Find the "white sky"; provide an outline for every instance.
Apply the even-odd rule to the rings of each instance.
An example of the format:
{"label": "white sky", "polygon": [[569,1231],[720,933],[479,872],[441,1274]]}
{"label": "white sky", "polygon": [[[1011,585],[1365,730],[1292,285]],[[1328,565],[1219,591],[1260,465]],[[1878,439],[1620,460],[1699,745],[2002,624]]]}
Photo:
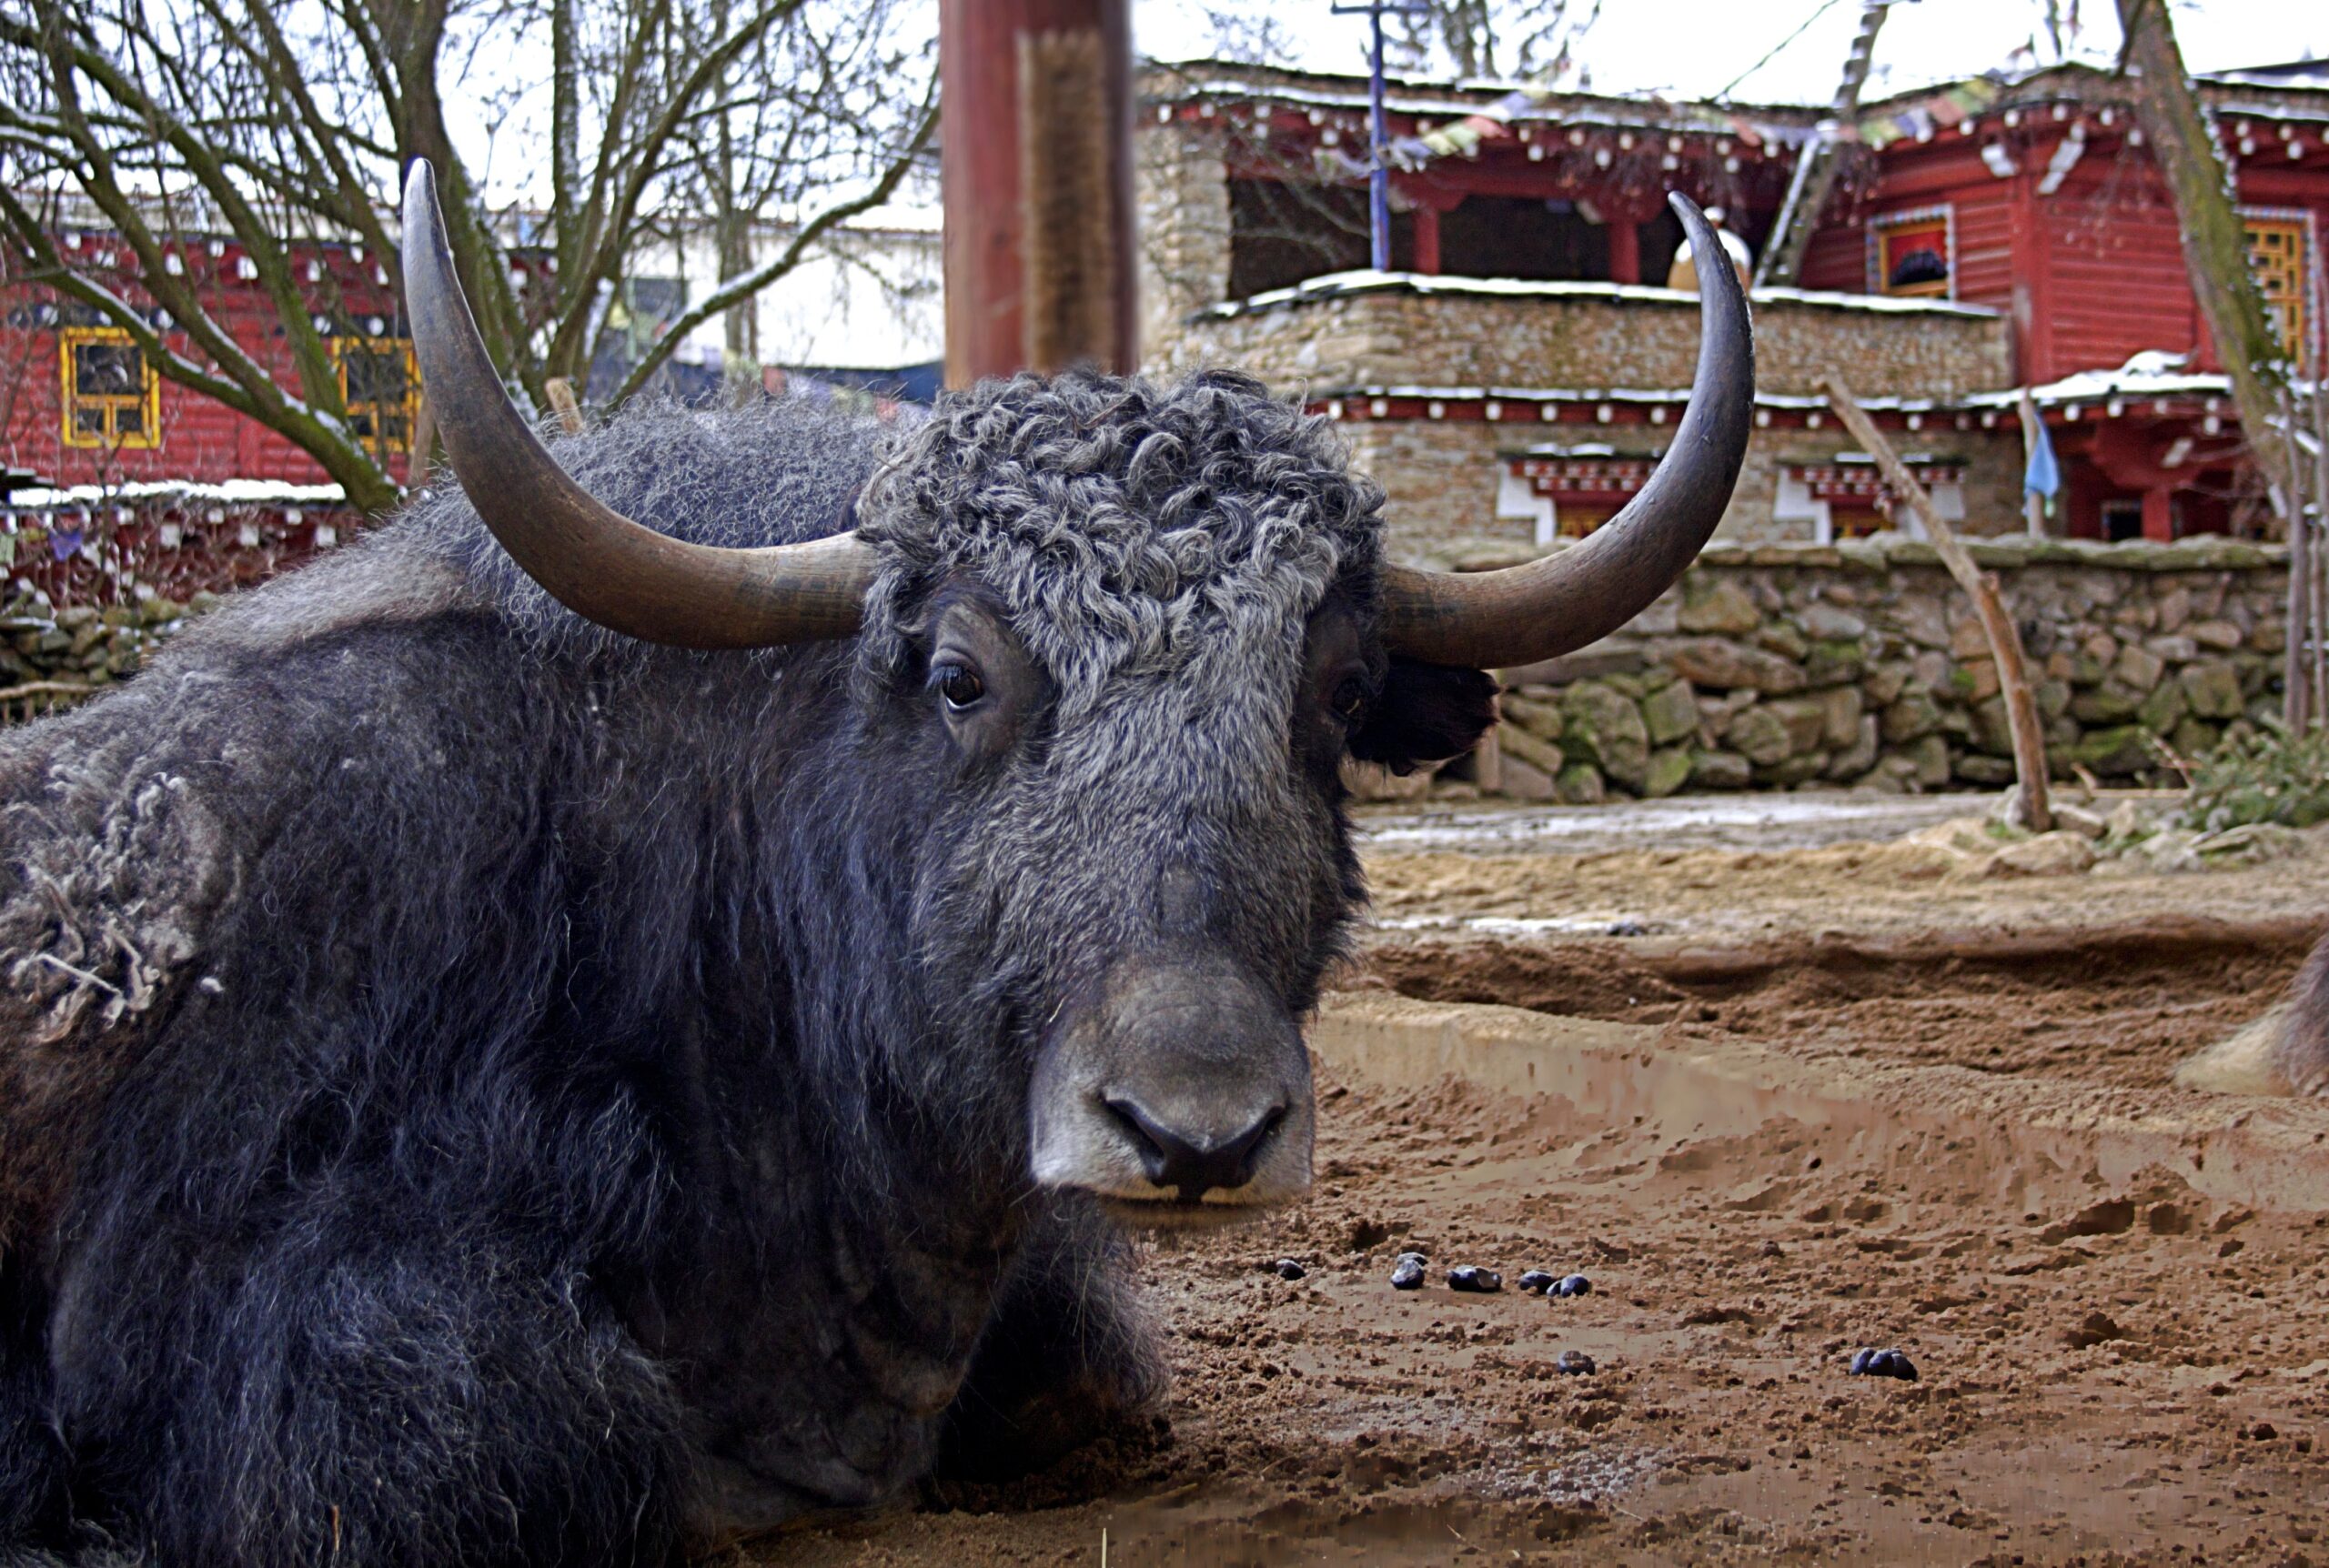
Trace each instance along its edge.
{"label": "white sky", "polygon": [[[1584,33],[1574,52],[1598,92],[1701,97],[1714,95],[1819,10],[1823,0],[1604,0],[1601,16]],[[1868,97],[1993,70],[2036,38],[2040,53],[2023,65],[2055,63],[2045,38],[2043,0],[1911,0],[1893,5],[1878,39]],[[2318,0],[2170,0],[2188,65],[2199,72],[2329,55],[2329,5]],[[1829,100],[1860,18],[1860,0],[1834,0],[1804,34],[1730,95],[1739,101],[1819,104]],[[1285,64],[1323,70],[1363,71],[1366,25],[1362,15],[1334,15],[1328,0],[1244,0],[1239,10],[1273,16],[1303,45],[1303,57]],[[1134,0],[1135,47],[1158,59],[1209,55],[1214,45],[1203,0]],[[2083,21],[2074,55],[2107,63],[2121,41],[2112,0],[2059,0],[2065,14],[2075,6]],[[1236,0],[1212,0],[1215,9],[1228,9]]]}

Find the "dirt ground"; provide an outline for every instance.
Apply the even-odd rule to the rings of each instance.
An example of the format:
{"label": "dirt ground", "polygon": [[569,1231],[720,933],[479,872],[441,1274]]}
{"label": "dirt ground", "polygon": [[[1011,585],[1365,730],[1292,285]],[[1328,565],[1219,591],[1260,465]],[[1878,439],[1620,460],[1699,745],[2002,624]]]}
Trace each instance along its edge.
{"label": "dirt ground", "polygon": [[[1308,1201],[1240,1230],[1149,1243],[1144,1271],[1177,1370],[1162,1436],[1094,1451],[1002,1493],[937,1492],[883,1515],[820,1523],[760,1545],[752,1560],[794,1564],[1099,1563],[2329,1563],[2329,1212],[2204,1196],[2167,1169],[2003,1171],[1976,1126],[1890,1136],[1774,1116],[1749,1133],[1698,1137],[1670,1117],[1591,1115],[1560,1096],[1500,1094],[1455,1078],[1399,1089],[1330,1070],[1322,1077],[1318,1185]],[[2084,1094],[2132,1125],[2168,1126],[2226,1102],[2168,1085],[2173,1063],[2261,1011],[2329,918],[2329,834],[2268,865],[2173,876],[1972,877],[1893,837],[1931,826],[1931,807],[1750,822],[1689,820],[1540,832],[1509,812],[1462,819],[1376,818],[1367,859],[1382,920],[1349,986],[1628,1022],[1659,1050],[1772,1050],[1840,1076],[1914,1073],[2032,1103]],[[1922,1372],[1914,1383],[1844,1375],[1858,1347],[1900,1347]],[[1512,1288],[1526,1268],[1587,1273],[1591,1295],[1551,1302]],[[1459,1262],[1502,1270],[1502,1293],[1452,1293],[1444,1270]],[[1432,1260],[1426,1290],[1389,1289],[1395,1255],[1417,1249]],[[1557,1372],[1564,1350],[1593,1357],[1592,1374]],[[1290,1283],[1268,1267],[1288,1256],[1308,1271]]]}

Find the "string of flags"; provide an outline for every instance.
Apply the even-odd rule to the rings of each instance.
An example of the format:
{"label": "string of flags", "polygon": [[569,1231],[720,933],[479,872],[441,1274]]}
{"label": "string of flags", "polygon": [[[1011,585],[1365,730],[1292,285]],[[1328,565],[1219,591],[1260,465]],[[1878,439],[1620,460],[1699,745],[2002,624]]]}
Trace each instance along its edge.
{"label": "string of flags", "polygon": [[1933,135],[1980,115],[2003,94],[2002,84],[1987,78],[1975,78],[1956,85],[1904,106],[1861,116],[1856,124],[1857,140],[1877,150],[1905,138],[1929,139]]}

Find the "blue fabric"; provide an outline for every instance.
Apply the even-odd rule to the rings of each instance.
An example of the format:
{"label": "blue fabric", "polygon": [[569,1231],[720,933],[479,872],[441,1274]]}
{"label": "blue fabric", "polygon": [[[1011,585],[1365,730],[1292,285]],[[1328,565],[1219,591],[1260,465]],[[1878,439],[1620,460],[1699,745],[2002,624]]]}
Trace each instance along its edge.
{"label": "blue fabric", "polygon": [[2051,503],[2062,487],[2061,471],[2046,428],[2042,418],[2036,424],[2025,471],[2024,492],[2036,492]]}

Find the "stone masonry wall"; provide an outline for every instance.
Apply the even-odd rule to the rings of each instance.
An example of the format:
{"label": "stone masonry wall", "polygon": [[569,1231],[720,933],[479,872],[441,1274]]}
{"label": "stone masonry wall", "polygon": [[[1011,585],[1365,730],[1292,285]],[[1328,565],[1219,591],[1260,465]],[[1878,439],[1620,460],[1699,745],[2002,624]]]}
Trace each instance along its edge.
{"label": "stone masonry wall", "polygon": [[76,607],[55,610],[21,595],[0,610],[0,722],[24,719],[69,706],[138,671],[149,653],[189,621],[222,602],[217,595],[204,590],[185,603],[159,596],[136,606]]}
{"label": "stone masonry wall", "polygon": [[[1484,785],[1514,799],[1591,802],[1615,792],[1652,798],[1684,791],[1844,786],[1905,793],[2006,784],[2013,778],[2011,742],[1994,668],[1970,605],[1922,542],[1860,540],[1834,547],[1710,547],[1682,582],[1617,636],[1566,659],[1509,673],[1495,765],[1475,756],[1441,771],[1458,791]],[[2169,750],[2188,759],[2213,749],[2230,728],[2277,712],[2286,558],[2280,548],[2215,540],[2122,546],[2017,539],[1975,543],[1976,560],[2000,574],[2007,607],[2021,628],[2056,777],[2085,771],[2110,784],[2174,782]],[[1409,795],[1432,785],[1376,779],[1379,792]]]}
{"label": "stone masonry wall", "polygon": [[[1387,538],[1394,556],[1410,563],[1439,566],[1498,564],[1536,553],[1533,518],[1497,517],[1504,454],[1549,443],[1606,440],[1625,449],[1649,449],[1669,439],[1672,427],[1548,426],[1532,421],[1358,419],[1342,425],[1356,465],[1385,487]],[[1814,527],[1809,520],[1776,521],[1772,515],[1782,465],[1823,463],[1858,447],[1847,433],[1831,427],[1820,430],[1756,430],[1717,538],[1718,541],[1810,541]],[[2019,433],[2010,427],[1895,435],[1905,453],[1961,459],[1968,465],[1961,483],[1966,514],[1959,531],[1978,535],[2020,531],[2023,459]]]}
{"label": "stone masonry wall", "polygon": [[[1327,291],[1189,318],[1178,341],[1152,340],[1161,365],[1242,367],[1283,390],[1384,386],[1465,387],[1547,389],[1680,389],[1691,383],[1699,343],[1699,304],[1692,293],[1603,284],[1512,284],[1486,280],[1417,278],[1348,293]],[[1768,394],[1812,394],[1822,372],[1839,370],[1860,396],[1956,397],[2012,386],[2007,322],[1996,313],[1947,305],[1841,304],[1781,296],[1755,302],[1759,389]]]}
{"label": "stone masonry wall", "polygon": [[1150,375],[1166,375],[1190,367],[1180,357],[1189,315],[1226,297],[1230,274],[1232,222],[1225,166],[1220,133],[1188,129],[1185,135],[1144,135],[1135,139],[1134,181],[1139,223],[1143,366]]}

